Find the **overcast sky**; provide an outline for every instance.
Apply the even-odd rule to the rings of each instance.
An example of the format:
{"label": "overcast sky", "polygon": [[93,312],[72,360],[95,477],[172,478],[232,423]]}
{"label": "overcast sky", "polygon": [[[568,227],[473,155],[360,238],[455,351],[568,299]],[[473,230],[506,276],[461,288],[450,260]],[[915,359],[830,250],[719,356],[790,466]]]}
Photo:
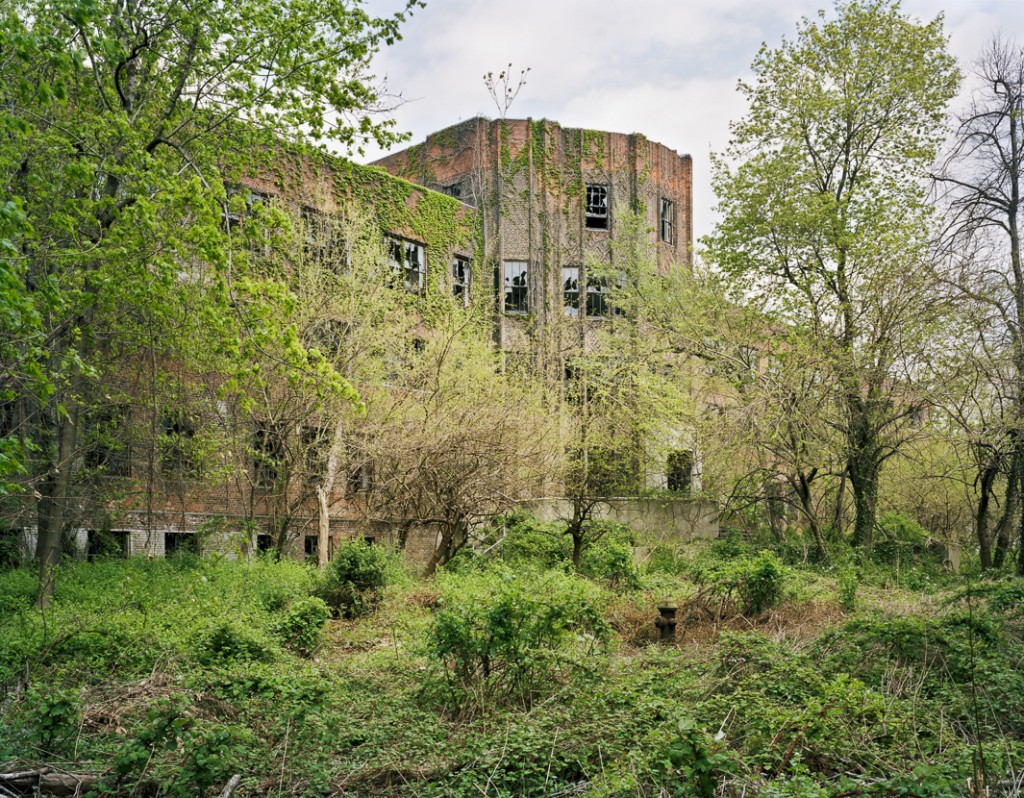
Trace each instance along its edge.
{"label": "overcast sky", "polygon": [[[745,107],[736,89],[737,80],[750,75],[749,66],[762,42],[776,47],[784,34],[793,37],[799,19],[831,4],[813,0],[463,0],[431,0],[404,25],[404,39],[380,55],[375,70],[405,102],[393,114],[399,129],[412,134],[411,144],[423,141],[427,134],[476,115],[497,116],[497,110],[483,84],[482,76],[491,70],[496,74],[511,62],[514,74],[529,66],[527,82],[509,111],[509,117],[549,118],[569,127],[640,133],[681,153],[690,153],[694,164],[694,225],[696,238],[710,231],[715,201],[710,188],[709,153],[726,148],[730,121],[742,115]],[[1024,3],[1019,0],[904,0],[903,11],[924,20],[943,12],[951,50],[966,71],[987,40],[998,30],[1024,43]],[[388,15],[401,7],[401,0],[366,0],[369,14]],[[372,150],[362,160],[369,161],[385,153]]]}

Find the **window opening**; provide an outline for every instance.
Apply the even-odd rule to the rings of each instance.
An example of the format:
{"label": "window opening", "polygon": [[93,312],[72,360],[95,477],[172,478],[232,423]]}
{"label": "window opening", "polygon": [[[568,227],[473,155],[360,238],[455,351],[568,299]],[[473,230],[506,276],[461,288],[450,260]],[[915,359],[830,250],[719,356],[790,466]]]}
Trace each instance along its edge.
{"label": "window opening", "polygon": [[0,569],[17,567],[22,564],[24,547],[24,533],[22,528],[0,527]]}
{"label": "window opening", "polygon": [[587,306],[586,308],[588,317],[601,317],[610,315],[610,306],[607,300],[607,278],[590,278],[587,282]]}
{"label": "window opening", "polygon": [[349,464],[346,482],[347,492],[351,494],[369,492],[373,486],[373,462],[361,454],[356,444],[350,443],[348,447],[348,458]]}
{"label": "window opening", "polygon": [[504,310],[508,313],[528,313],[528,263],[524,261],[504,261]]}
{"label": "window opening", "polygon": [[261,487],[271,487],[279,480],[284,453],[283,441],[278,430],[270,426],[259,428],[255,431],[253,449],[254,469],[254,478],[255,484]]}
{"label": "window opening", "polygon": [[563,268],[563,309],[564,315],[574,317],[579,315],[579,288],[580,268],[575,266],[567,266]]}
{"label": "window opening", "polygon": [[163,416],[163,437],[160,456],[162,469],[166,474],[199,476],[201,471],[201,459],[196,438],[196,419],[184,411],[172,411]]}
{"label": "window opening", "polygon": [[662,241],[669,244],[673,244],[675,239],[674,234],[674,205],[672,201],[663,197],[660,201],[660,237]]}
{"label": "window opening", "polygon": [[317,535],[306,535],[304,538],[304,553],[307,560],[314,560],[318,559],[319,539]]}
{"label": "window opening", "polygon": [[587,184],[586,191],[585,226],[589,229],[600,229],[607,230],[609,215],[607,186],[599,184]]}
{"label": "window opening", "polygon": [[86,553],[87,561],[93,561],[99,558],[126,558],[129,554],[129,532],[125,530],[100,530],[88,529],[87,534]]}
{"label": "window opening", "polygon": [[426,265],[425,258],[425,247],[420,244],[400,238],[388,236],[388,250],[394,276],[403,283],[406,289],[412,293],[423,293],[425,286]]}
{"label": "window opening", "polygon": [[181,554],[185,554],[200,555],[199,541],[196,535],[192,533],[178,532],[166,532],[164,535],[164,549],[165,557],[169,557]]}
{"label": "window opening", "polygon": [[674,450],[669,453],[667,459],[667,487],[669,491],[681,493],[689,493],[692,483],[692,472],[694,460],[692,451],[686,450]]}
{"label": "window opening", "polygon": [[452,263],[452,286],[453,294],[457,299],[461,299],[464,306],[468,306],[471,277],[470,260],[460,256],[455,256]]}
{"label": "window opening", "polygon": [[91,438],[90,444],[83,454],[83,462],[86,468],[100,472],[107,476],[120,477],[130,476],[130,447],[124,440],[125,422],[128,415],[127,405],[115,405],[97,409],[90,413]]}

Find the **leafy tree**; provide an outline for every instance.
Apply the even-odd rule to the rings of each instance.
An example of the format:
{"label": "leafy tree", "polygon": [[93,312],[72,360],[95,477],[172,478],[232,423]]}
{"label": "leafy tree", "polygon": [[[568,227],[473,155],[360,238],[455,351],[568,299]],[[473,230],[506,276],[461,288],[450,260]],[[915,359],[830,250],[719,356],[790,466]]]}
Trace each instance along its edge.
{"label": "leafy tree", "polygon": [[367,411],[356,451],[373,464],[373,481],[366,498],[366,511],[371,521],[385,521],[398,527],[400,546],[413,528],[437,529],[439,542],[425,570],[428,576],[451,559],[469,540],[473,527],[488,518],[511,509],[517,500],[533,496],[549,465],[553,436],[549,419],[543,413],[536,384],[521,384],[498,370],[498,354],[488,339],[486,323],[473,309],[452,308],[427,314],[420,344],[413,347],[403,371],[366,397]]}
{"label": "leafy tree", "polygon": [[666,297],[678,298],[677,281],[684,268],[678,265],[668,274],[661,273],[643,213],[620,213],[610,261],[591,259],[587,264],[586,282],[601,285],[607,307],[606,318],[597,323],[587,318],[588,312],[564,319],[565,360],[567,365],[562,424],[563,435],[560,477],[569,506],[565,532],[573,541],[572,562],[579,572],[584,550],[603,535],[608,526],[592,523],[598,511],[621,497],[635,496],[653,484],[673,451],[693,438],[694,405],[687,381],[692,375],[666,328]]}
{"label": "leafy tree", "polygon": [[[29,482],[37,492],[42,601],[52,589],[52,572],[61,557],[61,537],[75,506],[73,490],[90,387],[97,375],[114,373],[108,344],[120,355],[131,349],[120,335],[132,323],[146,317],[152,329],[180,326],[179,312],[187,305],[193,330],[202,329],[203,354],[237,360],[246,350],[239,346],[238,309],[246,309],[246,330],[259,330],[266,340],[288,338],[288,329],[262,314],[265,283],[246,274],[246,257],[224,227],[225,186],[276,154],[280,138],[300,143],[331,139],[356,148],[369,137],[384,145],[395,140],[387,123],[373,120],[380,93],[367,67],[377,48],[398,38],[398,27],[416,0],[391,18],[374,19],[354,1],[196,3],[157,0],[123,3],[106,0],[19,0],[5,5],[0,97],[5,127],[16,132],[0,148],[0,203],[14,202],[27,220],[17,244],[22,259],[20,296],[28,297],[42,319],[46,378],[54,387],[29,403],[30,439],[35,450]],[[33,373],[33,359],[43,349],[31,339],[17,350],[18,373]],[[297,371],[311,368],[302,346],[287,347]],[[173,357],[190,357],[194,352],[177,350]]]}
{"label": "leafy tree", "polygon": [[[942,168],[936,176],[948,214],[948,239],[954,268],[947,277],[958,293],[981,316],[971,353],[981,352],[986,362],[995,366],[982,369],[982,381],[993,387],[1005,403],[990,406],[998,411],[998,419],[976,413],[963,418],[970,424],[980,445],[988,454],[979,476],[984,482],[976,525],[984,565],[1001,562],[1009,545],[1008,526],[1001,522],[995,554],[991,553],[985,510],[1000,469],[1006,469],[1004,505],[1011,517],[1018,509],[1024,481],[1024,328],[1024,265],[1021,241],[1024,180],[1024,51],[1017,44],[995,37],[975,64],[972,102],[958,117],[955,141]],[[1024,544],[1018,550],[1018,570],[1024,574]]]}
{"label": "leafy tree", "polygon": [[716,161],[714,182],[723,219],[706,243],[711,258],[731,278],[733,295],[747,298],[770,317],[799,329],[827,365],[840,413],[835,422],[844,442],[843,458],[855,505],[854,543],[872,545],[881,468],[905,441],[908,421],[918,403],[911,387],[919,356],[943,310],[928,272],[928,210],[920,183],[939,145],[945,105],[957,90],[958,72],[946,50],[941,18],[925,24],[913,21],[888,1],[836,3],[834,19],[803,20],[795,37],[774,50],[763,47],[753,63],[754,82],[739,84],[751,107],[744,118],[733,126],[733,139],[724,159]]}

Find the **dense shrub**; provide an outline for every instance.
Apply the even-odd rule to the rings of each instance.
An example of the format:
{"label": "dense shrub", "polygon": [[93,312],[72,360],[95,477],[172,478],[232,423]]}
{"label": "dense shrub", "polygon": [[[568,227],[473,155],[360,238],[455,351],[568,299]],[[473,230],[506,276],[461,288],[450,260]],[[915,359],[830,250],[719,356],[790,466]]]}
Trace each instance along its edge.
{"label": "dense shrub", "polygon": [[633,561],[633,547],[635,543],[635,534],[631,528],[621,524],[597,521],[588,523],[587,535],[595,541],[584,549],[581,565],[582,572],[588,577],[606,582],[615,589],[633,590],[639,588],[640,584],[639,570]]}
{"label": "dense shrub", "polygon": [[[243,727],[200,718],[186,702],[162,700],[152,709],[145,724],[118,748],[113,768],[116,781],[131,786],[150,778],[157,786],[158,794],[170,798],[192,798],[205,795],[213,786],[222,786],[234,773],[243,771],[242,764],[252,749],[255,739],[250,731]],[[106,783],[99,788],[99,794],[122,794],[117,784]]]}
{"label": "dense shrub", "polygon": [[565,525],[560,523],[545,523],[523,513],[513,513],[506,516],[500,516],[493,521],[492,527],[497,534],[505,534],[500,546],[501,558],[506,564],[542,570],[557,568],[566,570],[571,562],[572,544],[565,532]]}
{"label": "dense shrub", "polygon": [[296,598],[285,609],[283,615],[276,619],[272,626],[273,631],[282,644],[288,648],[304,656],[308,656],[314,652],[320,643],[325,623],[330,616],[330,611],[327,605],[322,599],[312,596]]}
{"label": "dense shrub", "polygon": [[195,658],[199,662],[206,665],[230,662],[269,661],[273,659],[273,649],[265,637],[256,630],[232,619],[222,619],[202,630],[196,637],[193,645]]}
{"label": "dense shrub", "polygon": [[350,538],[337,546],[317,595],[336,613],[342,617],[351,619],[372,613],[383,596],[383,590],[394,578],[398,565],[397,555],[389,549],[368,543],[360,538]]}
{"label": "dense shrub", "polygon": [[427,635],[427,650],[441,671],[448,694],[458,708],[471,708],[505,702],[529,706],[535,697],[548,690],[575,671],[586,672],[607,639],[608,628],[599,610],[597,593],[581,579],[554,571],[538,576],[496,571],[475,578],[446,584],[444,609],[438,614]]}
{"label": "dense shrub", "polygon": [[763,551],[755,557],[741,557],[725,560],[717,560],[706,554],[698,557],[691,570],[691,576],[698,584],[706,586],[709,591],[724,603],[738,602],[740,611],[749,615],[759,615],[783,600],[786,570],[776,555],[768,551]]}

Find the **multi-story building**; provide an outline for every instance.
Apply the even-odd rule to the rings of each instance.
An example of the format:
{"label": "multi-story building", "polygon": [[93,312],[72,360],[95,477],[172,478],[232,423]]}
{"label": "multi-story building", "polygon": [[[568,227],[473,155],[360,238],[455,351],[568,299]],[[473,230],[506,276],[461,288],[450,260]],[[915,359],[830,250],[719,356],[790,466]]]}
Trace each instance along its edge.
{"label": "multi-story building", "polygon": [[[430,135],[425,142],[377,161],[384,171],[325,157],[282,156],[275,174],[243,177],[238,188],[252,200],[285,204],[299,221],[304,241],[301,257],[318,259],[343,269],[346,243],[335,222],[353,203],[369,210],[384,236],[397,281],[415,295],[443,294],[460,304],[493,309],[495,341],[509,356],[528,355],[536,368],[559,380],[567,373],[573,353],[586,346],[587,333],[615,311],[607,300],[608,270],[596,276],[596,263],[614,268],[617,239],[629,224],[642,226],[662,270],[690,266],[692,247],[692,160],[640,135],[564,128],[552,121],[474,119]],[[277,439],[285,423],[292,425],[292,448],[316,448],[316,419],[264,420],[236,434],[234,448],[219,476],[198,469],[188,453],[199,424],[221,424],[222,409],[191,412],[183,405],[168,412],[142,445],[110,445],[104,435],[84,446],[79,467],[97,480],[117,481],[116,500],[97,506],[88,501],[96,486],[85,480],[72,516],[81,550],[112,544],[126,553],[159,555],[192,544],[198,530],[223,527],[249,530],[251,547],[268,545],[285,509],[293,551],[316,554],[317,500],[308,482],[284,478],[278,463],[285,444]],[[331,540],[368,531],[356,508],[372,477],[366,463],[348,463],[330,498]],[[31,550],[32,502],[9,502],[0,519],[0,530],[26,550]],[[690,468],[699,480],[696,458],[682,454],[673,476],[677,484],[691,484]],[[410,543],[428,557],[432,538],[428,532]],[[671,465],[660,472],[661,487],[672,487]],[[124,408],[117,409],[121,432],[131,429]],[[244,225],[244,220],[232,217],[227,223]]]}
{"label": "multi-story building", "polygon": [[[645,238],[661,271],[692,266],[692,159],[641,135],[568,128],[547,120],[474,118],[427,136],[426,141],[379,160],[376,164],[416,184],[454,196],[476,209],[481,227],[482,272],[493,289],[496,340],[509,357],[527,354],[535,370],[555,382],[571,376],[575,354],[588,347],[591,332],[617,311],[609,300],[609,281],[614,280],[616,260],[629,256],[615,242],[638,233]],[[648,463],[642,479],[650,489],[699,484],[701,463],[682,430],[679,447],[660,463]]]}
{"label": "multi-story building", "polygon": [[587,264],[597,260],[611,264],[615,257],[613,244],[627,214],[638,214],[646,225],[662,269],[692,263],[692,159],[639,135],[566,128],[548,120],[490,120],[475,118],[427,136],[426,141],[375,162],[393,174],[430,189],[444,192],[474,207],[481,216],[483,256],[499,283],[496,308],[502,316],[501,341],[514,341],[518,318],[527,315],[548,326],[564,317],[599,318],[608,312],[599,280],[587,280]]}

